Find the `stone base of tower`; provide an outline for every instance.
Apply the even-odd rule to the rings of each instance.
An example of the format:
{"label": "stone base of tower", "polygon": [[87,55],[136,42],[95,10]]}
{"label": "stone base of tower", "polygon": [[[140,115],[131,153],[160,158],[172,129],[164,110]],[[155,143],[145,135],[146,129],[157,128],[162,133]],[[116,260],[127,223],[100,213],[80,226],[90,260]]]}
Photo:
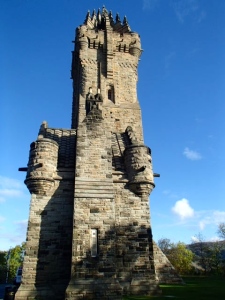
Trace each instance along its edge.
{"label": "stone base of tower", "polygon": [[57,293],[52,291],[52,289],[45,286],[37,288],[35,285],[25,285],[21,284],[21,285],[17,292],[16,291],[15,300],[42,300],[46,299],[51,300],[60,299],[62,298],[57,297]]}
{"label": "stone base of tower", "polygon": [[162,293],[157,282],[154,280],[134,279],[130,282],[120,284],[118,280],[109,278],[111,279],[96,279],[98,280],[90,279],[79,279],[74,281],[70,283],[66,291],[65,300],[90,299],[99,300],[97,299],[117,300],[121,300],[123,296],[127,295],[132,296],[138,295],[143,296],[157,295]]}
{"label": "stone base of tower", "polygon": [[65,300],[90,299],[96,300],[101,299],[114,300],[118,300],[122,299],[122,288],[117,279],[113,278],[115,279],[109,278],[111,279],[82,279],[74,280],[76,281],[70,283],[66,291],[66,293]]}
{"label": "stone base of tower", "polygon": [[161,291],[158,284],[156,280],[148,280],[140,278],[136,278],[132,280],[129,288],[128,295],[146,296],[157,295],[161,294]]}

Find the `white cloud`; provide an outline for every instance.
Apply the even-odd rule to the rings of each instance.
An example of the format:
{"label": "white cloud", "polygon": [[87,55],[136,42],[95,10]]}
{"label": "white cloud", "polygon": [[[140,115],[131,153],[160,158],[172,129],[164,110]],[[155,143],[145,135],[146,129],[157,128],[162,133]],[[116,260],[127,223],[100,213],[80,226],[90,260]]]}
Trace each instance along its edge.
{"label": "white cloud", "polygon": [[216,210],[212,211],[211,210],[209,211],[202,211],[196,212],[196,214],[198,222],[198,226],[201,231],[202,231],[207,227],[205,226],[211,225],[218,226],[219,223],[224,222],[225,222],[225,211],[220,211]]}
{"label": "white cloud", "polygon": [[171,3],[171,4],[178,19],[181,23],[183,23],[186,17],[190,14],[198,9],[198,4],[197,0],[173,0]]}
{"label": "white cloud", "polygon": [[183,152],[183,153],[186,157],[187,158],[191,160],[201,160],[202,158],[201,154],[196,151],[192,150],[187,147],[186,147]]}
{"label": "white cloud", "polygon": [[217,242],[223,240],[217,236],[213,236],[215,237],[211,237],[210,240],[212,242]]}
{"label": "white cloud", "polygon": [[193,15],[195,21],[199,23],[206,18],[206,14],[205,11],[201,10],[201,8],[198,0],[172,0],[171,3],[171,5],[179,22],[182,23],[184,23],[185,19],[189,16]]}
{"label": "white cloud", "polygon": [[199,16],[198,19],[198,23],[201,23],[206,17],[206,12],[205,11],[201,11]]}
{"label": "white cloud", "polygon": [[21,182],[19,180],[3,176],[0,176],[0,203],[5,202],[7,198],[14,197],[20,197],[24,196],[25,185]]}
{"label": "white cloud", "polygon": [[173,51],[171,51],[167,56],[166,54],[165,61],[165,69],[169,69],[172,63],[172,62],[176,56],[176,53]]}
{"label": "white cloud", "polygon": [[170,190],[164,190],[162,193],[166,196],[173,199],[177,199],[178,198],[177,194]]}
{"label": "white cloud", "polygon": [[15,221],[16,226],[17,224],[17,229],[20,233],[24,234],[26,232],[27,228],[28,221],[26,218],[25,220],[17,221]]}
{"label": "white cloud", "polygon": [[201,241],[205,242],[204,241],[216,242],[221,240],[222,239],[217,236],[213,236],[209,239],[206,240],[203,236],[201,240],[198,236],[192,236],[191,238],[191,242],[193,243],[197,243]]}
{"label": "white cloud", "polygon": [[0,188],[14,188],[19,189],[23,187],[23,185],[19,180],[3,176],[0,175]]}
{"label": "white cloud", "polygon": [[4,201],[6,200],[2,197],[0,197],[0,203],[6,202]]}
{"label": "white cloud", "polygon": [[199,222],[199,228],[201,231],[205,229],[205,227],[207,224],[207,222],[206,222],[203,220]]}
{"label": "white cloud", "polygon": [[217,210],[213,212],[213,218],[217,225],[218,224],[224,222],[225,222],[225,211],[219,211]]}
{"label": "white cloud", "polygon": [[1,216],[0,217],[0,223],[5,221],[5,218]]}
{"label": "white cloud", "polygon": [[194,243],[196,243],[200,241],[198,237],[194,236],[191,237],[191,242]]}
{"label": "white cloud", "polygon": [[196,213],[196,217],[197,215],[196,219],[199,230],[201,231],[205,230],[206,226],[211,225],[216,223],[214,222],[212,217],[213,215],[213,211],[199,211],[197,212]]}
{"label": "white cloud", "polygon": [[0,196],[7,196],[5,197],[9,196],[13,196],[17,197],[22,195],[22,191],[21,190],[11,189],[0,189]]}
{"label": "white cloud", "polygon": [[155,8],[155,7],[159,2],[159,0],[143,0],[143,7],[142,5],[143,10],[151,10]]}
{"label": "white cloud", "polygon": [[[19,245],[26,240],[26,233],[28,220],[26,219],[23,220],[11,222],[11,224],[6,225],[3,227],[1,228],[0,226],[0,250],[6,250],[10,248],[10,247],[14,247],[15,245]],[[4,221],[4,219],[2,216],[2,221]],[[0,223],[1,221],[1,215],[0,217]],[[12,225],[14,226],[9,226]]]}
{"label": "white cloud", "polygon": [[174,206],[172,207],[172,211],[182,219],[182,220],[193,217],[194,215],[194,209],[189,205],[189,201],[186,199],[184,198],[176,202]]}

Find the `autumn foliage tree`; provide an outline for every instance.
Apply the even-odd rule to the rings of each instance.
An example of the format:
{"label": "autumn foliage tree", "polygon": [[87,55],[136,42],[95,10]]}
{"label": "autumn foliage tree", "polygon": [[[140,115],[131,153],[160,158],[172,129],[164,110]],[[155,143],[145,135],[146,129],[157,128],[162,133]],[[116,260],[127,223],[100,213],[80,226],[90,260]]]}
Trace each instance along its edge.
{"label": "autumn foliage tree", "polygon": [[192,269],[192,264],[194,256],[193,252],[187,248],[185,244],[180,242],[176,243],[172,243],[169,239],[159,239],[158,244],[161,249],[168,258],[172,264],[179,274],[185,274],[189,273]]}
{"label": "autumn foliage tree", "polygon": [[191,250],[187,249],[185,244],[180,242],[177,242],[179,243],[173,245],[170,250],[168,257],[170,261],[173,265],[179,274],[185,274],[189,273],[192,269],[192,264],[194,256],[193,252]]}

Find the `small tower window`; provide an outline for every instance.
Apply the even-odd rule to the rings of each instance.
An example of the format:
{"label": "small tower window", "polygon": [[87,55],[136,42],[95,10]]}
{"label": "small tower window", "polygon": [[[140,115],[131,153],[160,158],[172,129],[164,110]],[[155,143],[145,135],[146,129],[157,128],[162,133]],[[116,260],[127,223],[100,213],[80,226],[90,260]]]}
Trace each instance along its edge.
{"label": "small tower window", "polygon": [[112,100],[112,90],[110,88],[108,91],[108,99],[111,100]]}
{"label": "small tower window", "polygon": [[114,88],[111,84],[109,87],[108,85],[107,92],[107,96],[108,100],[113,101],[111,102],[115,103],[114,96]]}
{"label": "small tower window", "polygon": [[90,243],[91,257],[97,257],[98,251],[98,230],[96,229],[91,229]]}

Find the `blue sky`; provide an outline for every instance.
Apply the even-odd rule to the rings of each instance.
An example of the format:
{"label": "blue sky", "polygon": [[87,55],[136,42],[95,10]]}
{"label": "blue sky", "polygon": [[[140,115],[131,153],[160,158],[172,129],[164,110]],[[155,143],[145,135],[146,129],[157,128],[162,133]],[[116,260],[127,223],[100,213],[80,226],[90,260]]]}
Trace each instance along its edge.
{"label": "blue sky", "polygon": [[108,10],[112,10],[114,17],[117,11],[122,18],[126,15],[132,30],[138,32],[141,37],[143,52],[139,66],[138,98],[142,109],[145,142],[152,150],[154,172],[162,174],[160,178],[155,179],[156,187],[151,195],[151,221],[155,240],[165,237],[174,242],[182,241],[189,244],[198,233],[202,234],[207,241],[217,238],[217,227],[219,222],[225,222],[225,154],[225,117],[225,38],[225,1],[215,0],[120,0],[103,1],[47,0],[43,1],[31,0],[0,0],[0,97],[1,101],[0,120],[1,149],[0,154],[0,250],[5,250],[25,240],[27,222],[29,211],[30,195],[24,184],[25,173],[17,171],[19,167],[26,167],[28,160],[30,142],[36,140],[39,128],[43,120],[47,121],[50,127],[70,128],[72,99],[72,82],[70,78],[71,54],[76,27],[83,23],[87,11],[100,8],[104,4]]}

